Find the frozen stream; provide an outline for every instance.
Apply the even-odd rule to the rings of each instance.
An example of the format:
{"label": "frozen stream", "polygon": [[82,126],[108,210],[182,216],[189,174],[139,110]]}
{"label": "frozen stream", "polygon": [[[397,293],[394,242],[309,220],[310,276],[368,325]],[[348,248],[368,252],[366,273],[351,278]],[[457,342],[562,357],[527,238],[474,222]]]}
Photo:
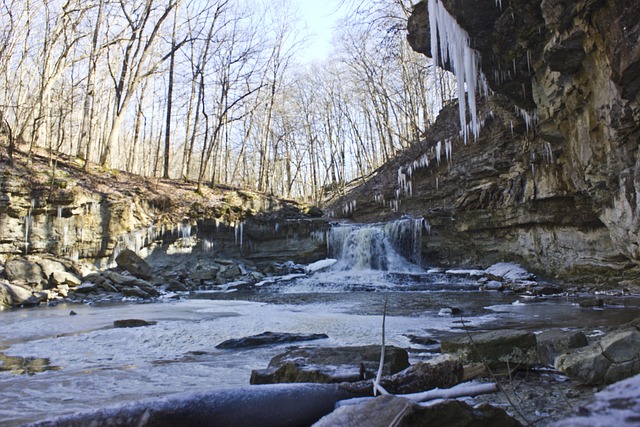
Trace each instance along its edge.
{"label": "frozen stream", "polygon": [[[74,305],[1,311],[0,340],[6,371],[0,373],[0,419],[3,425],[14,425],[66,413],[168,394],[248,385],[251,368],[265,368],[271,358],[287,345],[239,350],[218,350],[214,347],[222,341],[269,331],[304,333],[326,333],[331,338],[310,343],[325,346],[379,344],[382,306],[388,300],[387,343],[410,349],[414,360],[428,356],[428,350],[410,342],[406,334],[439,338],[462,331],[461,318],[470,330],[517,326],[538,330],[547,326],[564,327],[588,326],[595,329],[639,315],[638,302],[632,297],[620,302],[634,307],[609,307],[604,311],[580,309],[574,301],[561,297],[538,303],[524,304],[518,295],[475,291],[473,281],[457,280],[446,283],[443,275],[370,272],[362,276],[343,275],[340,283],[331,275],[332,282],[318,281],[318,276],[265,286],[259,290],[231,293],[198,293],[189,298],[146,304]],[[113,328],[113,320],[131,318],[157,321],[156,325],[137,328]],[[462,308],[462,316],[439,316],[442,307]]]}
{"label": "frozen stream", "polygon": [[[172,394],[244,386],[248,386],[251,370],[265,368],[272,357],[281,352],[287,344],[237,350],[219,350],[214,347],[225,340],[259,334],[264,332],[325,333],[330,338],[307,343],[316,346],[368,345],[380,343],[383,306],[387,300],[386,343],[409,349],[412,362],[430,357],[432,349],[412,343],[409,336],[429,337],[439,340],[448,336],[492,328],[516,328],[537,331],[551,327],[584,328],[589,332],[640,317],[640,301],[633,297],[608,298],[605,310],[581,309],[574,298],[556,297],[532,303],[513,293],[479,292],[476,280],[464,275],[424,270],[405,260],[419,260],[420,239],[425,225],[422,219],[407,219],[378,225],[334,227],[326,237],[329,255],[337,260],[330,270],[306,276],[302,275],[256,284],[250,291],[224,286],[220,292],[202,292],[146,304],[129,302],[114,304],[62,304],[57,306],[0,311],[0,425],[12,426],[74,412],[116,405],[135,400]],[[113,328],[114,320],[139,319],[156,322],[150,326],[134,328]],[[461,314],[443,315],[442,308],[457,308]]]}

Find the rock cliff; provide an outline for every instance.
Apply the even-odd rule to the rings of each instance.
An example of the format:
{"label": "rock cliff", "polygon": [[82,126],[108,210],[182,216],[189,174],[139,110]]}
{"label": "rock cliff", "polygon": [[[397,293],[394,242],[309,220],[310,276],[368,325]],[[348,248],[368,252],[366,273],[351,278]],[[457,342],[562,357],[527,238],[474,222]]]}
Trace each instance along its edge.
{"label": "rock cliff", "polygon": [[181,255],[196,250],[207,253],[211,257],[220,256],[251,260],[256,263],[282,262],[292,259],[301,262],[312,262],[326,256],[326,245],[321,241],[312,235],[327,228],[327,221],[312,218],[304,205],[270,196],[229,188],[204,189],[202,194],[196,194],[194,186],[178,181],[147,179],[122,172],[105,170],[95,167],[86,172],[72,159],[59,159],[57,169],[52,169],[45,157],[34,156],[29,167],[23,167],[27,162],[19,152],[19,160],[15,165],[0,164],[0,263],[17,256],[50,254],[102,267],[113,265],[117,255],[126,248],[148,257],[153,251],[166,255],[179,246]]}
{"label": "rock cliff", "polygon": [[[422,216],[431,224],[430,235],[423,239],[426,263],[486,265],[499,260],[513,260],[546,277],[597,284],[606,282],[637,287],[640,235],[638,197],[640,189],[640,158],[637,153],[640,133],[640,4],[634,0],[514,0],[501,2],[493,0],[439,0],[468,35],[471,47],[477,50],[490,95],[479,101],[478,115],[483,126],[478,139],[465,144],[459,136],[458,110],[453,104],[444,109],[425,140],[382,169],[366,183],[354,189],[346,197],[335,203],[334,210],[357,221],[371,221],[403,214]],[[408,40],[415,50],[431,57],[431,35],[427,2],[417,3],[408,23]]]}

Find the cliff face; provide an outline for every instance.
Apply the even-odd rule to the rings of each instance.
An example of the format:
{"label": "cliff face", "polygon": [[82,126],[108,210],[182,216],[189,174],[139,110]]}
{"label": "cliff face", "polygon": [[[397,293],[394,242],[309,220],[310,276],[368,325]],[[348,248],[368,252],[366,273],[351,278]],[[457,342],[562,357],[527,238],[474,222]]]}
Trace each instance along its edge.
{"label": "cliff face", "polygon": [[[377,202],[385,196],[387,213],[396,188],[403,187],[402,174],[412,183],[410,191],[401,188],[398,213],[422,215],[432,224],[431,235],[423,240],[425,260],[443,264],[485,264],[500,260],[515,260],[546,277],[595,282],[618,281],[637,277],[640,239],[638,196],[640,189],[640,159],[637,152],[640,133],[640,3],[634,0],[515,0],[499,2],[492,0],[440,0],[469,36],[473,47],[480,53],[481,67],[493,96],[480,102],[479,110],[484,126],[477,141],[465,144],[457,138],[452,138],[452,159],[447,161],[442,147],[440,163],[436,162],[436,143],[458,134],[458,116],[452,107],[445,108],[418,152],[408,153],[349,196],[357,200],[358,209],[348,214],[361,222],[384,217]],[[408,40],[414,49],[431,57],[428,3],[417,3],[408,24]],[[425,163],[418,161],[425,152],[431,166],[411,167]],[[397,182],[382,178],[397,173],[401,179]]]}
{"label": "cliff face", "polygon": [[45,157],[35,156],[29,169],[21,166],[26,160],[22,158],[13,166],[0,163],[0,276],[3,262],[15,256],[50,254],[104,267],[111,264],[122,249],[130,249],[146,256],[151,250],[163,253],[169,244],[185,245],[183,252],[201,249],[212,256],[242,258],[258,263],[282,262],[292,259],[301,262],[313,262],[326,256],[326,244],[313,236],[326,230],[327,222],[308,214],[304,206],[292,201],[230,188],[204,189],[202,195],[197,195],[193,186],[177,181],[146,179],[121,172],[107,171],[92,167],[89,172],[83,170],[72,160],[59,162],[54,178]]}

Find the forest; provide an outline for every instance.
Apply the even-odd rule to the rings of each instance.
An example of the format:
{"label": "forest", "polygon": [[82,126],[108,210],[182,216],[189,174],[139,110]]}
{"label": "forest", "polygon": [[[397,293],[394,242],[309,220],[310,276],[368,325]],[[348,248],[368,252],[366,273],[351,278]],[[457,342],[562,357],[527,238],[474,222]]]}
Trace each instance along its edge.
{"label": "forest", "polygon": [[197,183],[197,188],[226,184],[285,197],[319,201],[328,190],[338,190],[349,181],[371,173],[403,149],[419,141],[445,101],[457,97],[453,78],[407,46],[406,21],[411,9],[407,0],[343,0],[336,5],[350,10],[337,27],[329,59],[304,63],[302,53],[309,42],[309,35],[301,31],[299,6],[293,0],[148,0],[132,2],[123,0],[3,0],[0,5],[0,121],[7,157],[11,160],[16,149],[31,154],[35,148],[46,149],[50,156],[66,155],[110,169],[122,170],[146,177],[182,179]]}

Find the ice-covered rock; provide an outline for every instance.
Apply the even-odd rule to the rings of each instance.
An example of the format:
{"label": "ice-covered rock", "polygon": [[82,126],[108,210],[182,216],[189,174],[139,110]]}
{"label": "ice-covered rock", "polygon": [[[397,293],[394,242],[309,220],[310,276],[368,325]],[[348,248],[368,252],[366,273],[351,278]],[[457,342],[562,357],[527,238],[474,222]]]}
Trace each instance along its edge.
{"label": "ice-covered rock", "polygon": [[494,280],[515,282],[520,281],[529,281],[535,279],[535,275],[529,272],[519,265],[505,262],[501,262],[493,265],[486,269],[485,273],[489,278]]}
{"label": "ice-covered rock", "polygon": [[306,272],[308,273],[312,273],[324,270],[329,268],[334,265],[337,261],[338,260],[331,258],[327,258],[329,259],[325,259],[317,261],[306,266]]}

